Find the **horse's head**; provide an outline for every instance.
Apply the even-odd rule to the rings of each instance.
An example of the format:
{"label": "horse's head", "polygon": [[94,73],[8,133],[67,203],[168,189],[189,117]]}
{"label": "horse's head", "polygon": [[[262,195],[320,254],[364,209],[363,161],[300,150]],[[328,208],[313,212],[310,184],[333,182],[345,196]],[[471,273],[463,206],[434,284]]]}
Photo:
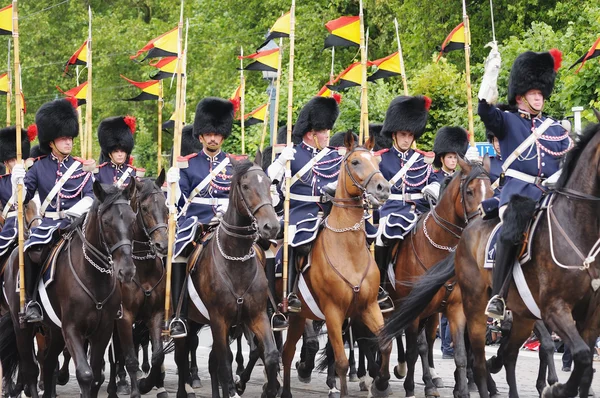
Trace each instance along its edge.
{"label": "horse's head", "polygon": [[354,137],[351,132],[347,132],[344,138],[344,142],[347,152],[343,160],[336,194],[336,198],[363,198],[367,200],[377,207],[383,204],[388,198],[391,191],[391,187],[389,183],[383,176],[379,169],[379,160],[371,151],[375,142],[371,137],[364,146],[355,146]]}
{"label": "horse's head", "polygon": [[483,164],[475,162],[471,163],[459,157],[457,162],[461,169],[455,175],[445,189],[436,208],[441,210],[444,206],[444,200],[452,200],[455,213],[458,219],[462,219],[465,224],[479,214],[478,207],[482,201],[493,196],[489,174],[490,166],[489,158],[485,158]]}
{"label": "horse's head", "polygon": [[129,184],[124,190],[111,186],[103,185],[96,180],[93,185],[93,190],[96,198],[89,212],[90,216],[86,231],[88,238],[92,233],[97,235],[100,242],[98,249],[107,254],[110,264],[111,260],[117,277],[120,282],[130,282],[135,274],[135,267],[133,261],[131,244],[134,232],[132,227],[135,223],[136,216],[130,204],[135,200],[136,191],[135,184]]}
{"label": "horse's head", "polygon": [[136,181],[136,198],[134,208],[137,214],[137,225],[143,232],[148,241],[157,252],[162,255],[166,255],[168,246],[168,236],[167,232],[168,214],[168,210],[164,198],[164,194],[161,188],[165,178],[165,173],[163,169],[157,179],[153,180],[148,178],[140,181]]}
{"label": "horse's head", "polygon": [[249,161],[236,161],[232,159],[232,164],[234,167],[234,173],[231,181],[228,214],[233,208],[242,219],[249,219],[255,226],[259,235],[263,239],[274,239],[279,231],[279,223],[275,211],[273,207],[270,193],[271,181],[261,167],[262,161],[262,154],[258,150],[254,163]]}

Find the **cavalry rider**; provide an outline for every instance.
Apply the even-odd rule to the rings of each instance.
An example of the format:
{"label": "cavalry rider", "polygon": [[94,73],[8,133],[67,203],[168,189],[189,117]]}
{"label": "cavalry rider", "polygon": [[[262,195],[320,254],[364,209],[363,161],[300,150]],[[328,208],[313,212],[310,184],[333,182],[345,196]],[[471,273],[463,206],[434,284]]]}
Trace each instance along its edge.
{"label": "cavalry rider", "polygon": [[321,199],[323,189],[327,184],[336,182],[339,174],[342,157],[336,149],[328,147],[331,130],[339,114],[338,104],[333,97],[313,97],[301,110],[293,130],[293,137],[302,141],[298,144],[285,147],[277,159],[269,167],[267,172],[274,184],[284,183],[281,189],[285,189],[284,174],[286,163],[289,159],[291,168],[290,213],[288,236],[289,241],[288,276],[288,308],[289,312],[301,312],[301,303],[294,289],[298,275],[296,266],[298,258],[308,255],[310,248],[310,244],[316,237],[318,232],[322,214],[328,204],[323,203]]}
{"label": "cavalry rider", "polygon": [[[10,249],[17,236],[16,207],[16,185],[12,185],[11,180],[11,174],[12,169],[16,163],[17,152],[16,147],[16,126],[12,126],[0,129],[0,161],[5,167],[8,174],[0,176],[0,206],[2,206],[2,216],[4,220],[4,225],[0,233],[0,258],[2,258]],[[35,131],[28,131],[22,130],[22,158],[27,159],[30,155],[30,139],[35,139]],[[33,133],[30,135],[26,133]]]}
{"label": "cavalry rider", "polygon": [[455,172],[458,162],[458,157],[464,158],[469,146],[468,134],[462,127],[453,127],[445,126],[438,130],[434,140],[433,151],[435,154],[433,165],[436,169],[433,173],[431,180],[436,182],[441,185],[447,177],[451,177]]}
{"label": "cavalry rider", "polygon": [[[508,89],[508,103],[518,109],[505,113],[493,105],[498,98],[497,79],[500,66],[500,54],[494,44],[485,65],[485,72],[478,96],[479,100],[478,113],[488,130],[498,138],[501,152],[511,156],[504,158],[505,179],[503,187],[500,193],[499,214],[502,221],[506,207],[515,193],[539,202],[546,189],[544,185],[557,178],[560,166],[560,159],[572,148],[572,141],[567,130],[558,122],[543,115],[542,111],[545,103],[552,93],[557,72],[560,66],[562,55],[557,49],[539,53],[528,51],[519,55],[514,62],[510,73]],[[497,255],[493,273],[493,288],[492,297],[486,309],[486,314],[494,318],[503,319],[505,311],[504,293],[502,287],[509,276],[522,242],[516,242],[509,235],[513,226],[506,225],[501,231],[497,243]],[[540,128],[545,121],[550,125],[545,131]]]}
{"label": "cavalry rider", "polygon": [[167,184],[178,183],[178,189],[175,195],[179,211],[178,230],[173,257],[171,286],[174,317],[169,326],[171,338],[181,338],[187,335],[187,300],[185,288],[187,257],[191,254],[198,227],[203,228],[210,224],[216,224],[227,208],[232,170],[229,155],[221,150],[224,141],[231,133],[235,108],[230,101],[218,98],[209,97],[201,100],[197,106],[192,131],[192,137],[203,145],[201,151],[186,156],[187,166],[180,168],[170,168],[167,174]]}
{"label": "cavalry rider", "polygon": [[83,160],[71,156],[74,138],[78,136],[79,128],[75,102],[70,99],[59,99],[42,105],[36,114],[35,121],[37,126],[40,149],[48,155],[36,161],[26,174],[22,164],[14,164],[11,179],[13,186],[24,181],[26,192],[23,204],[27,204],[38,191],[41,202],[40,214],[43,218],[39,226],[31,230],[30,235],[25,244],[25,288],[29,300],[23,320],[30,322],[37,322],[43,319],[42,309],[34,297],[41,267],[47,256],[58,230],[67,228],[73,219],[81,216],[88,211],[93,202],[92,173],[84,170]]}
{"label": "cavalry rider", "polygon": [[[503,161],[499,141],[497,137],[490,131],[488,130],[486,134],[488,142],[493,146],[495,152],[495,156],[489,156],[490,162],[490,179],[492,183],[499,179],[502,173],[502,167]],[[499,195],[500,187],[495,190]]]}
{"label": "cavalry rider", "polygon": [[131,179],[137,176],[138,171],[142,172],[142,177],[145,169],[137,169],[131,165],[131,155],[134,145],[133,133],[135,133],[136,121],[134,117],[128,116],[118,116],[107,118],[101,121],[98,128],[98,139],[101,149],[101,160],[107,160],[100,164],[95,172],[95,179],[102,183],[116,186],[120,188],[126,187],[130,183]]}

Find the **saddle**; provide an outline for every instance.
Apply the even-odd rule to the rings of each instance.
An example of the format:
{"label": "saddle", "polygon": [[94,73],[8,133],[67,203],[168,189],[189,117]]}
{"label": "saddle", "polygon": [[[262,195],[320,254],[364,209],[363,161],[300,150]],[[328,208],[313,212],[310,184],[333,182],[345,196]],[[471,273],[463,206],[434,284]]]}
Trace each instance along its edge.
{"label": "saddle", "polygon": [[193,272],[195,265],[198,259],[203,248],[214,235],[216,230],[216,226],[210,226],[201,224],[196,236],[191,246],[193,249],[188,259],[188,272],[191,273]]}

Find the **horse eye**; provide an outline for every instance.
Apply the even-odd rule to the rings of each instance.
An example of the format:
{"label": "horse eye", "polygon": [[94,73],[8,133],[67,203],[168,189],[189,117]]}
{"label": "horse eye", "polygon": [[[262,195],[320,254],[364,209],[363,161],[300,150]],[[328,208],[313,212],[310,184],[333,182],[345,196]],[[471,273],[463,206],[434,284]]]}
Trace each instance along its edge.
{"label": "horse eye", "polygon": [[360,165],[359,164],[360,162],[358,160],[354,160],[350,163],[354,166]]}
{"label": "horse eye", "polygon": [[249,185],[247,184],[243,184],[242,187],[243,190],[247,190],[249,189]]}
{"label": "horse eye", "polygon": [[148,206],[144,205],[140,208],[142,208],[142,211],[147,212],[148,210]]}
{"label": "horse eye", "polygon": [[474,196],[474,192],[471,190],[467,190],[467,195],[470,196]]}

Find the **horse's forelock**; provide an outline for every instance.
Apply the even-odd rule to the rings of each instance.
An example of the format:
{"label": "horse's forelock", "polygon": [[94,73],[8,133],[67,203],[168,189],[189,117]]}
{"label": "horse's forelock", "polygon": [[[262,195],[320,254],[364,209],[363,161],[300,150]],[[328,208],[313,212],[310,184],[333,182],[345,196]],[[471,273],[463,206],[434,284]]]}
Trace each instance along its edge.
{"label": "horse's forelock", "polygon": [[579,139],[571,151],[567,155],[563,167],[563,171],[557,183],[557,188],[563,188],[566,184],[570,177],[572,175],[576,165],[584,150],[592,140],[600,131],[600,123],[595,123],[587,126],[581,135]]}
{"label": "horse's forelock", "polygon": [[141,184],[138,184],[138,188],[137,193],[139,200],[142,201],[146,199],[147,197],[155,192],[160,189],[157,185],[156,185],[154,180],[149,178],[148,178],[140,180]]}

